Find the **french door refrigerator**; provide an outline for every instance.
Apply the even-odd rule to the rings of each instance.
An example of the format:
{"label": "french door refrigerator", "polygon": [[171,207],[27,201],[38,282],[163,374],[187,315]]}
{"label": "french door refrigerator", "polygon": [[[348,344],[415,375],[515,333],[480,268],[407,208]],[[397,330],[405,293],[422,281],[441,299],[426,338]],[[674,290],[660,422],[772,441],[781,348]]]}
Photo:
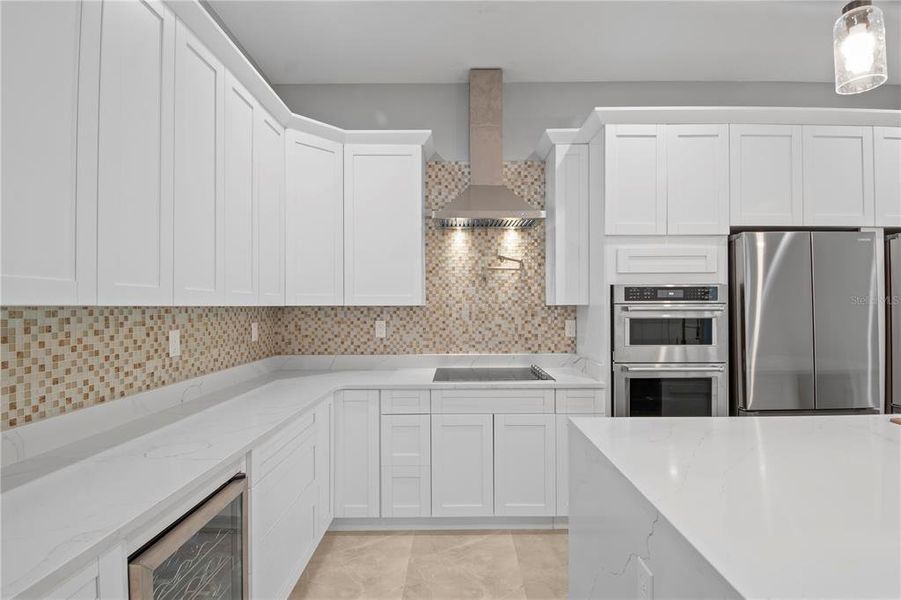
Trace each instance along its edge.
{"label": "french door refrigerator", "polygon": [[730,237],[731,348],[730,355],[733,414],[789,414],[793,412],[881,412],[883,405],[883,368],[881,352],[878,244],[882,243],[873,232],[745,232]]}

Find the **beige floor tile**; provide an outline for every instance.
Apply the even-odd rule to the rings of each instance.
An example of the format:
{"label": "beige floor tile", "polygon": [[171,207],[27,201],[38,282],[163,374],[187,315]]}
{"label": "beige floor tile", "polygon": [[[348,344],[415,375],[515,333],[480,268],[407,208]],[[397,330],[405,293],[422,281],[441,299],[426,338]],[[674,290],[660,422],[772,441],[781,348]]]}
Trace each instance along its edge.
{"label": "beige floor tile", "polygon": [[512,532],[512,537],[523,579],[526,595],[529,600],[538,600],[565,599],[568,591],[568,537],[565,532]]}

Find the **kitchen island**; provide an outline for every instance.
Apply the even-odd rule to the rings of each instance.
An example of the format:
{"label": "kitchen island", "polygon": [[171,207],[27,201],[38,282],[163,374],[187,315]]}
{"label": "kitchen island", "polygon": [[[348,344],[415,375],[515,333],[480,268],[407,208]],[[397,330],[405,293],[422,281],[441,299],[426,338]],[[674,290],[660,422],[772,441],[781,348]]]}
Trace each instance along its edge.
{"label": "kitchen island", "polygon": [[901,426],[891,424],[887,415],[834,417],[573,419],[570,432],[570,598],[738,598],[901,598]]}

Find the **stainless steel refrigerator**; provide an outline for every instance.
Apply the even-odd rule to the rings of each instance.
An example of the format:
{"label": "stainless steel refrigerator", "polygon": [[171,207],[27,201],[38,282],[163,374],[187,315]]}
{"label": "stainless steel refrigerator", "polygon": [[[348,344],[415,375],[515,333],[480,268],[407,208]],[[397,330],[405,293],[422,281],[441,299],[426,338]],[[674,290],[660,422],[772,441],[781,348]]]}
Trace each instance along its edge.
{"label": "stainless steel refrigerator", "polygon": [[890,395],[890,409],[895,413],[901,413],[901,233],[887,237],[886,255],[888,260],[887,305],[890,325],[889,364],[887,387]]}
{"label": "stainless steel refrigerator", "polygon": [[775,414],[797,412],[880,412],[883,407],[884,374],[880,330],[880,306],[879,283],[882,275],[878,260],[880,239],[872,232],[746,232],[730,237],[731,350],[730,355],[733,414]]}

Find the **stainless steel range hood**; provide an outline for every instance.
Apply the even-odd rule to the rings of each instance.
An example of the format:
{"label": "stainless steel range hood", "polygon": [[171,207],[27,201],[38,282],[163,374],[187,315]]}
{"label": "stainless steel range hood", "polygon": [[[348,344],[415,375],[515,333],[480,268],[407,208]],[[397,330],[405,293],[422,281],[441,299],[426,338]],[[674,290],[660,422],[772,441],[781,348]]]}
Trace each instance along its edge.
{"label": "stainless steel range hood", "polygon": [[472,69],[469,76],[470,94],[470,159],[472,184],[442,209],[432,212],[432,217],[442,227],[531,227],[537,220],[545,218],[545,211],[534,208],[505,186],[503,181],[502,134],[502,71],[498,69]]}

